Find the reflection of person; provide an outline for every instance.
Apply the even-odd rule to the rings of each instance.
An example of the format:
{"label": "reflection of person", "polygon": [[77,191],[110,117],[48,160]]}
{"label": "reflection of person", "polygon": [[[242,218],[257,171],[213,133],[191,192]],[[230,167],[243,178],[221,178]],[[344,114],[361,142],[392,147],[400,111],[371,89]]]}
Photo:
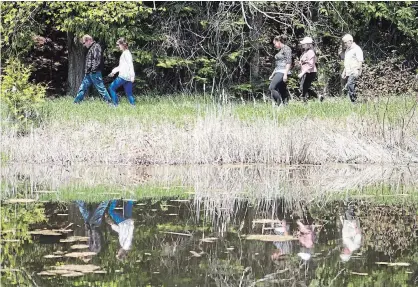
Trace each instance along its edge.
{"label": "reflection of person", "polygon": [[119,62],[119,66],[113,69],[109,76],[112,77],[117,73],[119,73],[118,77],[113,81],[109,88],[109,91],[113,102],[116,106],[118,103],[118,99],[116,94],[116,90],[122,85],[128,98],[130,104],[134,106],[135,102],[133,95],[132,88],[135,77],[135,75],[132,56],[128,48],[128,42],[124,38],[120,38],[116,43],[118,47],[122,52]]}
{"label": "reflection of person", "polygon": [[134,222],[132,218],[133,201],[131,200],[124,203],[123,213],[117,212],[115,209],[117,204],[117,200],[112,200],[108,212],[112,220],[108,218],[106,220],[113,230],[117,232],[119,236],[120,249],[118,251],[116,257],[117,259],[122,260],[127,256],[128,252],[131,248],[132,244],[134,227]]}
{"label": "reflection of person", "polygon": [[269,79],[271,81],[269,89],[274,100],[278,105],[283,104],[288,102],[289,92],[288,93],[286,82],[287,82],[288,74],[290,74],[290,69],[292,62],[292,52],[290,47],[285,44],[287,39],[285,35],[274,37],[273,43],[275,48],[278,49],[278,52],[275,56],[275,62],[276,66],[272,74]]}
{"label": "reflection of person", "polygon": [[[293,245],[292,240],[286,240],[282,241],[274,241],[273,244],[276,248],[276,249],[271,256],[272,261],[273,260],[277,260],[283,256],[286,255],[291,254],[292,252]],[[289,236],[289,226],[286,221],[287,220],[283,220],[275,225],[273,230],[275,234],[281,236],[286,237],[284,236]]]}
{"label": "reflection of person", "polygon": [[362,64],[364,60],[363,52],[361,48],[353,41],[353,37],[349,34],[346,34],[342,39],[346,49],[344,55],[344,68],[343,72],[341,76],[342,78],[348,80],[346,85],[351,102],[355,102],[357,98],[356,96],[355,89],[356,83],[361,74],[362,70]]}
{"label": "reflection of person", "polygon": [[313,48],[313,39],[310,37],[305,37],[300,43],[304,51],[300,59],[301,72],[297,75],[300,80],[300,89],[302,93],[302,98],[305,102],[308,98],[309,94],[309,90],[313,81],[316,79],[317,70],[316,65],[316,56],[315,52]]}
{"label": "reflection of person", "polygon": [[299,220],[298,219],[297,224],[299,229],[298,233],[299,237],[299,241],[302,247],[300,252],[298,254],[299,257],[306,261],[310,259],[311,257],[312,252],[315,238],[314,227],[313,225],[305,225]]}
{"label": "reflection of person", "polygon": [[107,102],[111,102],[111,99],[107,90],[103,82],[102,74],[103,66],[104,66],[103,62],[102,49],[100,45],[96,42],[93,39],[90,35],[83,35],[82,40],[83,44],[88,50],[86,57],[85,68],[85,75],[79,88],[76,98],[74,99],[74,103],[80,103],[84,98],[84,96],[90,86],[93,85],[97,90],[104,98]]}
{"label": "reflection of person", "polygon": [[362,237],[358,219],[354,215],[354,211],[352,207],[348,207],[350,208],[345,212],[345,219],[341,215],[340,219],[343,225],[342,230],[342,235],[343,249],[340,255],[341,261],[346,262],[350,260],[352,253],[360,248],[361,244]]}
{"label": "reflection of person", "polygon": [[88,239],[89,250],[93,252],[99,253],[101,249],[101,234],[99,230],[100,225],[102,224],[103,216],[108,205],[109,201],[104,201],[99,204],[92,214],[87,205],[84,201],[77,200],[76,203],[83,218],[85,223],[85,226],[89,240]]}

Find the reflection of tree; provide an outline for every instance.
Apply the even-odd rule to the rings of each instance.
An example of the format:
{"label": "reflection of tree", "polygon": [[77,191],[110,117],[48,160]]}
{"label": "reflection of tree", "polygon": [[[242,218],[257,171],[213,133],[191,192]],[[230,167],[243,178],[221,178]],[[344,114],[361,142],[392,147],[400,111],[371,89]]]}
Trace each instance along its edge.
{"label": "reflection of tree", "polygon": [[26,266],[25,263],[30,262],[33,258],[27,254],[29,251],[23,248],[23,244],[32,242],[29,232],[29,225],[41,222],[45,220],[45,216],[44,211],[40,204],[36,204],[16,205],[12,204],[6,205],[3,204],[0,209],[1,211],[1,242],[2,240],[0,256],[1,268],[3,269],[1,279],[1,284],[5,286],[12,285],[16,285],[31,286],[33,283],[33,279],[22,266]]}
{"label": "reflection of tree", "polygon": [[417,224],[416,211],[416,207],[400,206],[393,205],[389,206],[378,206],[364,205],[360,207],[361,214],[366,214],[362,218],[362,227],[366,245],[377,252],[382,252],[390,257],[409,249],[415,246],[417,232],[416,228]]}

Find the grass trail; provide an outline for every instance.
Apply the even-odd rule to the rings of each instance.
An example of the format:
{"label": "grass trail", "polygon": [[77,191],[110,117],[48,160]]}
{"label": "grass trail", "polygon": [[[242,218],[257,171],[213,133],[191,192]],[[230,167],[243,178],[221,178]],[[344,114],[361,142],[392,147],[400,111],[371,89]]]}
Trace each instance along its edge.
{"label": "grass trail", "polygon": [[104,102],[97,98],[87,100],[78,105],[72,104],[72,98],[68,97],[46,101],[45,110],[49,114],[47,122],[64,123],[92,121],[109,122],[126,118],[134,119],[144,124],[152,124],[166,122],[181,124],[192,123],[199,117],[203,117],[210,112],[221,112],[226,110],[241,120],[245,121],[256,119],[276,119],[280,122],[285,122],[294,119],[306,118],[313,119],[343,119],[353,115],[361,117],[374,118],[381,120],[385,117],[387,121],[392,122],[412,114],[417,105],[417,98],[408,96],[400,97],[383,98],[363,103],[353,104],[344,98],[330,98],[321,103],[317,101],[310,101],[306,104],[298,101],[291,101],[287,107],[272,106],[271,101],[241,102],[233,101],[223,105],[215,103],[209,99],[197,96],[183,95],[161,97],[143,96],[136,98],[137,102],[136,106],[131,107],[124,98],[121,104],[115,108],[108,105]]}

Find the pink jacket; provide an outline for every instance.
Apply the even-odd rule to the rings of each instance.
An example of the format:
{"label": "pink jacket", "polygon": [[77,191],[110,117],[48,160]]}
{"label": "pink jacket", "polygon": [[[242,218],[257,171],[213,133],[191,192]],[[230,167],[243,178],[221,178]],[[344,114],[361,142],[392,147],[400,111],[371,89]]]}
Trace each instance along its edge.
{"label": "pink jacket", "polygon": [[308,73],[317,72],[316,63],[316,57],[315,53],[313,49],[311,49],[303,53],[300,59],[301,71],[304,72]]}

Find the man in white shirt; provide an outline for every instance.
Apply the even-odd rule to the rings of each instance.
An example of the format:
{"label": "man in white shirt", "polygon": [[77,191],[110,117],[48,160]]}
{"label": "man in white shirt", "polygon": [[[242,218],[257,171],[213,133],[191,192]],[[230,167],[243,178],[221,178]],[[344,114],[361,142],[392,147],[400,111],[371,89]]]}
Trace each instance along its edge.
{"label": "man in white shirt", "polygon": [[117,204],[117,200],[112,200],[110,204],[109,210],[109,214],[112,220],[106,217],[106,222],[110,225],[113,230],[118,233],[119,237],[120,248],[117,253],[116,258],[122,260],[126,257],[128,252],[131,248],[132,244],[134,228],[134,222],[132,219],[132,215],[133,201],[131,200],[124,202],[123,213],[116,212],[115,209]]}
{"label": "man in white shirt", "polygon": [[357,96],[356,98],[355,88],[357,80],[361,74],[362,66],[364,59],[363,52],[361,48],[355,43],[354,44],[353,38],[350,34],[346,34],[342,39],[346,49],[344,56],[344,69],[341,77],[347,81],[346,85],[351,102],[356,102]]}

